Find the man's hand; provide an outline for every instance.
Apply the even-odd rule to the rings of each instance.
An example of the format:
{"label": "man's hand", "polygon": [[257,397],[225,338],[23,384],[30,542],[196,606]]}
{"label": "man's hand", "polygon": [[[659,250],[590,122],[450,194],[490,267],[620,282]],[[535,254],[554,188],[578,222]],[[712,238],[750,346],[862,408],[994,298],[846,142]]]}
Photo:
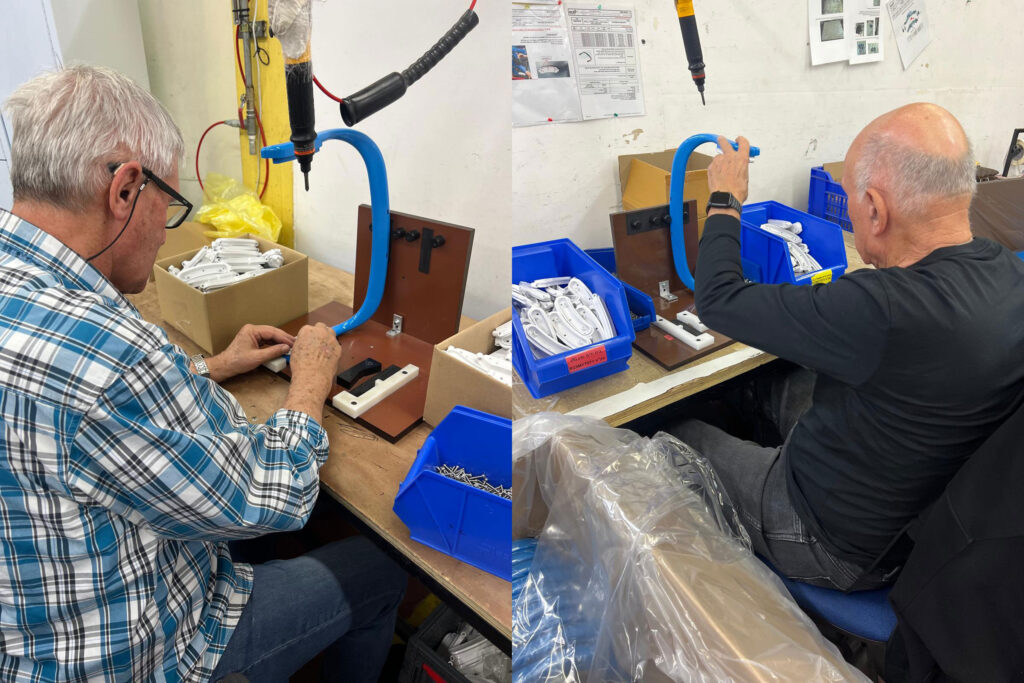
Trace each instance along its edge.
{"label": "man's hand", "polygon": [[286,354],[295,342],[295,337],[275,327],[263,325],[245,325],[240,329],[232,343],[221,353],[206,359],[211,378],[218,382],[249,371],[268,361]]}
{"label": "man's hand", "polygon": [[322,417],[323,405],[333,385],[341,354],[341,349],[333,329],[319,322],[316,326],[305,326],[299,332],[292,347],[290,360],[291,376],[291,384],[284,408],[303,412],[317,420]]}
{"label": "man's hand", "polygon": [[[738,151],[733,149],[725,137],[718,137],[718,144],[722,151],[721,155],[716,156],[708,167],[708,180],[710,192],[729,192],[741,203],[745,202],[748,196],[749,176],[749,159],[750,143],[745,137],[737,136]],[[712,209],[708,215],[723,213],[739,218],[736,211],[729,209]]]}

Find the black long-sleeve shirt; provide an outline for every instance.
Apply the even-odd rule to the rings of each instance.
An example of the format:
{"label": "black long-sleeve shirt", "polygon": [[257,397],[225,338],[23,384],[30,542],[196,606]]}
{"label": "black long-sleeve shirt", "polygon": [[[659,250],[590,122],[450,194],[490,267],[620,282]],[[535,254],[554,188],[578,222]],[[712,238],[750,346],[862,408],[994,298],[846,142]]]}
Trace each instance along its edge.
{"label": "black long-sleeve shirt", "polygon": [[695,282],[697,312],[708,327],[740,341],[819,372],[811,406],[790,435],[784,448],[790,498],[805,525],[834,552],[856,562],[869,565],[902,527],[938,496],[965,460],[1024,400],[1024,263],[1006,248],[982,238],[963,245],[937,249],[910,267],[856,270],[826,285],[768,285],[745,282],[740,264],[740,221],[724,214],[708,218],[700,245]]}

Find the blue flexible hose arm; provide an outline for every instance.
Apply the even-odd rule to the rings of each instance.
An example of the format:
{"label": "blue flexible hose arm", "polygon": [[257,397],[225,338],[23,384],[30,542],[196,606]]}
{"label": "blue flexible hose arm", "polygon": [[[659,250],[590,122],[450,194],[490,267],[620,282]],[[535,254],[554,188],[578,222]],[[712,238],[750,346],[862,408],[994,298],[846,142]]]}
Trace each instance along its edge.
{"label": "blue flexible hose arm", "polygon": [[[370,185],[372,222],[371,259],[368,287],[363,303],[351,318],[332,327],[335,334],[340,335],[359,326],[373,316],[381,302],[387,273],[390,239],[390,212],[386,168],[381,152],[372,139],[359,131],[348,129],[332,129],[318,133],[314,149],[318,151],[325,140],[339,140],[349,143],[360,153],[366,167]],[[261,155],[279,164],[295,159],[293,144],[289,142],[262,148]]]}
{"label": "blue flexible hose arm", "polygon": [[[688,138],[679,145],[673,160],[671,175],[669,199],[670,217],[670,233],[674,264],[678,275],[683,284],[692,291],[694,290],[694,280],[688,265],[685,245],[683,211],[683,194],[686,169],[688,161],[693,151],[699,146],[706,143],[717,143],[718,136],[711,134],[697,134]],[[758,156],[760,152],[758,147],[750,147],[750,158]],[[734,149],[738,148],[736,141],[728,140]]]}

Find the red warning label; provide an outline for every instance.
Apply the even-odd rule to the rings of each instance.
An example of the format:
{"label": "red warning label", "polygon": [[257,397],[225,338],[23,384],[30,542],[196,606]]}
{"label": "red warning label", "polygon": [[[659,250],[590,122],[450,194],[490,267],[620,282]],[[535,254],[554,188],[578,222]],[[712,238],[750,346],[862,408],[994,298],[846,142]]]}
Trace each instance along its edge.
{"label": "red warning label", "polygon": [[566,361],[570,374],[579,371],[605,363],[608,358],[605,346],[601,345],[573,355],[566,357]]}

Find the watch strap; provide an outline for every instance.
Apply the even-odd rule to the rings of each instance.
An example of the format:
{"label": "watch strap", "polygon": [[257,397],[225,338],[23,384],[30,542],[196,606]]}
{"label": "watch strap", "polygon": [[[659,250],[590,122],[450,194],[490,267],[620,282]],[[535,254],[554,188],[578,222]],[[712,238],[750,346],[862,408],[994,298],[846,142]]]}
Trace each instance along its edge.
{"label": "watch strap", "polygon": [[191,361],[195,367],[198,374],[204,377],[210,378],[210,373],[208,365],[205,360],[204,356],[201,354],[197,354],[190,357]]}
{"label": "watch strap", "polygon": [[717,191],[711,193],[708,203],[706,208],[709,210],[713,208],[733,209],[742,214],[742,205],[735,196],[728,192]]}

